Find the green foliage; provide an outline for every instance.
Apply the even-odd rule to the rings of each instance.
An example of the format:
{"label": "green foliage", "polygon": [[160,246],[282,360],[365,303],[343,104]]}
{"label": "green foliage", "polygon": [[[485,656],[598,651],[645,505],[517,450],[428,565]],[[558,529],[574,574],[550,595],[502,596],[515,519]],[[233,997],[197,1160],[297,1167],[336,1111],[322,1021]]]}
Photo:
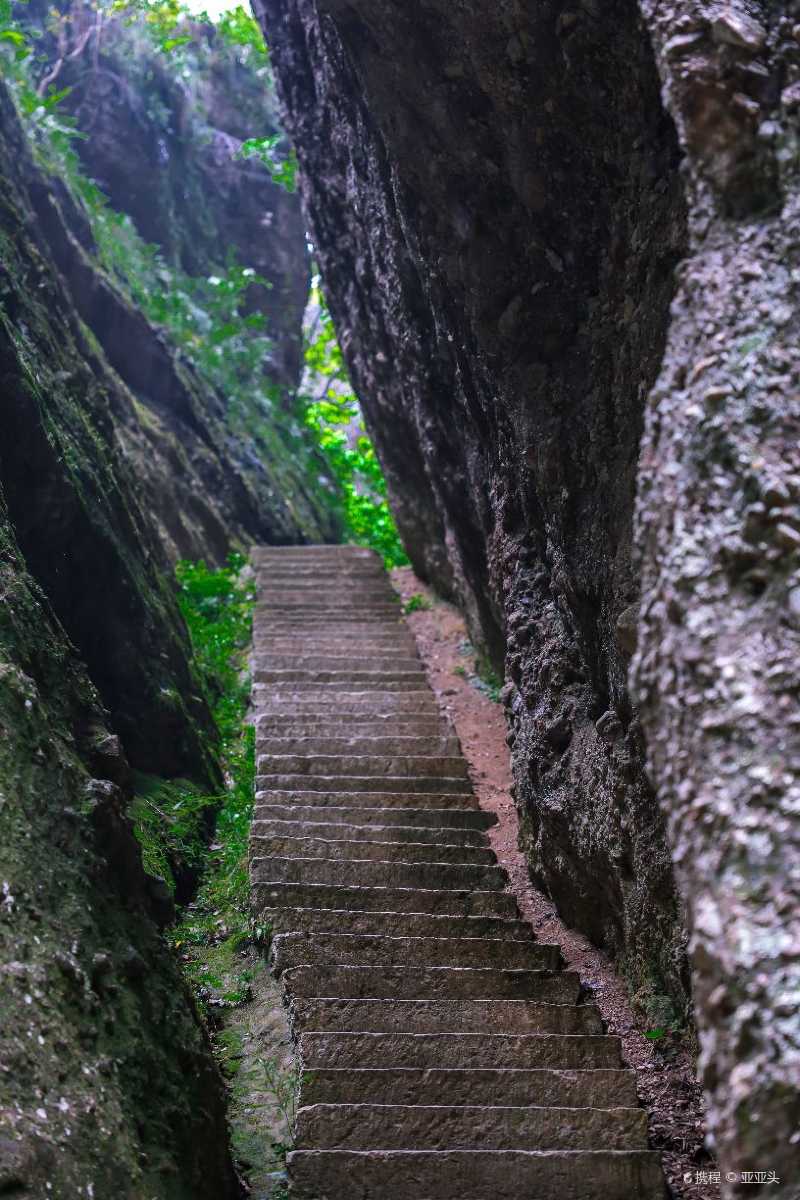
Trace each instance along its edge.
{"label": "green foliage", "polygon": [[[180,607],[188,626],[199,675],[219,732],[226,789],[222,795],[206,795],[189,781],[160,779],[143,775],[137,777],[136,796],[130,812],[147,871],[164,878],[174,895],[185,880],[207,874],[201,890],[214,903],[198,914],[198,924],[207,932],[225,907],[245,904],[247,880],[244,864],[251,813],[255,763],[253,730],[242,726],[249,696],[249,682],[242,674],[239,658],[250,637],[254,592],[252,584],[239,581],[244,559],[233,554],[225,568],[210,571],[203,563],[181,562],[177,568]],[[216,813],[216,841],[211,848],[207,845]]]}
{"label": "green foliage", "polygon": [[502,681],[491,668],[486,668],[471,676],[469,680],[472,685],[494,703],[501,703],[500,693],[503,685]]}
{"label": "green foliage", "polygon": [[148,873],[163,878],[174,896],[179,883],[199,870],[204,860],[209,820],[217,801],[216,797],[202,793],[188,780],[166,780],[143,774],[136,774],[136,794],[129,811],[136,835],[142,848],[143,863]]}
{"label": "green foliage", "polygon": [[454,668],[453,673],[465,679],[476,689],[494,703],[500,703],[500,695],[503,683],[493,669],[476,657],[476,652],[470,641],[466,640],[459,644],[458,650],[459,654],[473,659],[472,670],[460,664]]}
{"label": "green foliage", "polygon": [[[240,6],[222,13],[216,21],[216,27],[219,34],[227,44],[248,49],[254,59],[265,66],[269,61],[268,50],[260,27],[252,15]],[[203,19],[211,20],[204,15]]]}
{"label": "green foliage", "polygon": [[319,287],[314,286],[311,299],[317,303],[319,311],[315,326],[306,340],[305,357],[307,377],[317,390],[317,395],[305,397],[305,424],[312,429],[344,496],[345,538],[356,544],[371,547],[380,553],[387,567],[406,565],[408,560],[388,504],[386,483],[373,446],[365,431],[358,403],[351,387],[331,317]]}
{"label": "green foliage", "polygon": [[270,173],[272,181],[291,193],[296,192],[298,163],[293,147],[287,154],[277,148],[286,141],[284,136],[279,133],[267,137],[246,139],[237,152],[238,156],[244,158],[257,157]]}
{"label": "green foliage", "polygon": [[403,610],[405,614],[410,614],[419,611],[426,611],[432,609],[432,602],[425,596],[416,592],[404,603]]}
{"label": "green foliage", "polygon": [[[26,59],[31,53],[31,48],[28,36],[20,27],[14,16],[13,10],[14,6],[12,0],[0,0],[0,45],[8,52],[15,61],[20,62]],[[27,2],[27,0],[18,0],[18,2]]]}

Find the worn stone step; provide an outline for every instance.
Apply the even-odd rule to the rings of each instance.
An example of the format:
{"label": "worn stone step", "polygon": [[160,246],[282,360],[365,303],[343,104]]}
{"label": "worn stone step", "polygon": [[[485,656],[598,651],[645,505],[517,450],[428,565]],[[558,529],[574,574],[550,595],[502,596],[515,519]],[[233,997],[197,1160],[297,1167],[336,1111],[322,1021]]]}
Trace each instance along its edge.
{"label": "worn stone step", "polygon": [[275,597],[289,597],[307,595],[313,600],[329,598],[335,602],[343,595],[352,595],[357,599],[364,599],[373,596],[396,601],[399,595],[391,586],[385,574],[360,572],[354,579],[328,572],[327,577],[317,573],[301,576],[294,572],[280,576],[276,573],[262,576],[258,582],[258,597],[263,604]]}
{"label": "worn stone step", "polygon": [[559,1108],[535,1106],[423,1105],[400,1105],[357,1103],[308,1105],[298,1110],[296,1118],[296,1143],[308,1149],[366,1150],[371,1148],[432,1150],[471,1149],[581,1150],[602,1147],[613,1150],[647,1150],[647,1117],[641,1108]]}
{"label": "worn stone step", "polygon": [[471,916],[467,917],[413,913],[370,912],[347,910],[262,908],[259,914],[261,921],[269,925],[274,934],[300,932],[318,935],[342,933],[388,937],[447,938],[474,938],[529,942],[533,941],[531,927],[523,921],[491,917]]}
{"label": "worn stone step", "polygon": [[[477,799],[473,793],[455,792],[429,792],[425,793],[380,791],[363,791],[351,792],[339,790],[336,786],[330,786],[324,790],[306,790],[301,787],[290,789],[273,789],[260,786],[256,794],[257,808],[264,804],[295,805],[328,809],[333,808],[375,809],[388,811],[417,810],[464,812],[471,810],[477,814],[480,810]],[[474,816],[475,824],[480,824],[479,818]],[[328,781],[333,784],[341,781]]]}
{"label": "worn stone step", "polygon": [[426,679],[425,672],[418,667],[412,670],[386,668],[381,670],[361,669],[354,665],[345,670],[267,669],[256,665],[253,676],[257,684],[271,684],[281,688],[290,686],[294,688],[302,684],[325,686],[340,685],[349,689],[352,685],[378,690],[382,689],[397,690],[401,685],[408,690],[418,690],[424,686]]}
{"label": "worn stone step", "polygon": [[268,620],[272,617],[288,616],[301,618],[310,617],[319,620],[334,619],[348,621],[360,621],[365,618],[388,619],[395,615],[399,620],[400,613],[398,600],[381,602],[367,600],[345,599],[339,602],[323,600],[316,602],[303,598],[287,599],[255,605],[255,612],[260,618]]}
{"label": "worn stone step", "polygon": [[414,647],[396,639],[361,641],[352,639],[347,643],[320,642],[312,637],[292,640],[271,641],[255,640],[252,649],[252,658],[265,666],[309,666],[308,659],[318,660],[321,667],[350,665],[354,662],[373,664],[375,670],[401,665],[409,669],[420,669],[421,662]]}
{"label": "worn stone step", "polygon": [[622,1065],[620,1038],[601,1033],[583,1034],[501,1033],[488,1025],[475,1032],[410,1033],[406,1031],[374,1032],[304,1032],[298,1044],[299,1064],[303,1072],[330,1069],[349,1070],[355,1068],[437,1070],[477,1069],[568,1070],[576,1071],[619,1070]]}
{"label": "worn stone step", "polygon": [[[359,810],[365,814],[365,820],[369,819],[368,809],[387,812],[418,811],[427,811],[431,813],[431,824],[436,813],[456,813],[471,812],[475,814],[472,819],[477,827],[487,827],[493,823],[490,813],[479,816],[480,810],[475,794],[458,792],[450,793],[433,792],[425,793],[377,791],[346,792],[331,786],[323,791],[309,791],[302,788],[273,790],[259,787],[256,796],[257,815],[262,815],[258,811],[262,805],[272,805],[312,807],[325,810],[337,808]],[[324,820],[328,819],[327,811]]]}
{"label": "worn stone step", "polygon": [[339,695],[358,693],[373,699],[379,695],[414,694],[421,693],[420,698],[430,699],[432,694],[426,690],[425,674],[415,675],[409,674],[407,678],[391,678],[384,675],[369,679],[370,672],[360,672],[361,678],[321,679],[315,674],[304,680],[259,679],[256,670],[255,687],[269,687],[275,697],[286,703],[290,696],[306,702],[311,698],[323,699],[327,703],[334,703]]}
{"label": "worn stone step", "polygon": [[330,616],[320,618],[310,615],[297,616],[291,620],[279,619],[277,614],[269,621],[270,633],[275,636],[295,639],[302,638],[309,643],[326,635],[336,639],[367,638],[377,634],[393,635],[403,628],[398,617],[390,621],[382,616],[374,616],[367,614],[352,614],[347,617],[335,620]]}
{"label": "worn stone step", "polygon": [[335,775],[271,774],[259,773],[256,778],[257,791],[309,792],[334,793],[374,793],[379,785],[384,789],[383,795],[403,793],[409,796],[426,794],[468,796],[472,795],[472,786],[468,778],[425,777],[421,776]]}
{"label": "worn stone step", "polygon": [[506,970],[499,967],[421,966],[383,964],[365,965],[312,963],[286,969],[282,977],[287,993],[294,997],[317,997],[387,1000],[392,1004],[402,1001],[509,1000],[561,1006],[577,1005],[581,990],[579,976],[573,972],[534,969]]}
{"label": "worn stone step", "polygon": [[287,1158],[293,1200],[407,1200],[667,1200],[659,1158],[653,1151],[564,1151],[482,1150],[468,1151],[291,1151]]}
{"label": "worn stone step", "polygon": [[304,724],[330,727],[339,731],[351,728],[370,730],[377,735],[383,732],[402,732],[401,726],[408,726],[413,730],[418,725],[422,727],[422,735],[434,735],[444,730],[452,733],[452,723],[429,699],[423,709],[396,708],[400,697],[392,695],[388,704],[365,703],[361,701],[354,707],[338,703],[331,708],[321,705],[315,709],[309,709],[305,700],[305,711],[287,710],[282,711],[276,707],[271,711],[263,705],[256,717],[256,725],[276,721],[287,729]]}
{"label": "worn stone step", "polygon": [[451,847],[466,847],[478,849],[489,849],[484,832],[476,829],[442,828],[427,828],[389,824],[384,826],[335,823],[331,822],[286,819],[269,821],[256,816],[251,825],[251,835],[256,837],[277,838],[288,837],[333,840],[344,840],[351,843],[412,843]]}
{"label": "worn stone step", "polygon": [[419,715],[412,713],[304,713],[299,716],[282,715],[260,712],[255,720],[255,728],[277,738],[288,737],[304,738],[321,737],[341,738],[346,737],[383,737],[426,738],[455,737],[450,724],[438,712]]}
{"label": "worn stone step", "polygon": [[302,670],[306,672],[327,671],[346,672],[352,669],[354,662],[361,664],[368,663],[370,671],[381,673],[386,671],[397,672],[423,672],[421,660],[407,656],[386,656],[372,649],[366,656],[363,649],[359,647],[357,654],[347,656],[319,653],[314,646],[314,654],[277,654],[260,650],[256,646],[253,659],[257,669],[268,671]]}
{"label": "worn stone step", "polygon": [[371,713],[375,714],[406,713],[413,715],[439,715],[439,709],[430,690],[419,691],[400,688],[390,691],[385,690],[372,692],[368,690],[342,691],[332,685],[321,685],[332,689],[327,692],[305,687],[298,690],[277,689],[265,684],[254,684],[253,689],[253,701],[261,712],[270,711],[281,713],[291,712],[296,715],[319,712],[329,708],[354,714]]}
{"label": "worn stone step", "polygon": [[392,1033],[481,1033],[485,1036],[487,1030],[501,1030],[511,1034],[529,1033],[571,1035],[602,1034],[602,1023],[597,1009],[591,1005],[551,1004],[529,1000],[489,999],[436,999],[421,1000],[303,996],[291,994],[289,1005],[290,1018],[295,1036],[312,1031]]}
{"label": "worn stone step", "polygon": [[259,774],[267,773],[281,775],[411,777],[418,775],[428,778],[444,777],[450,780],[469,777],[466,761],[461,755],[445,756],[426,756],[406,755],[401,752],[391,756],[366,754],[362,755],[345,754],[339,755],[298,754],[288,755],[258,754],[257,759],[257,769]]}
{"label": "worn stone step", "polygon": [[283,934],[274,936],[271,949],[271,961],[276,975],[297,965],[332,964],[384,965],[498,968],[506,970],[558,971],[562,963],[559,946],[527,941],[488,940],[477,937],[465,938],[356,935],[343,933],[321,934],[316,932]]}
{"label": "worn stone step", "polygon": [[635,1071],[619,1069],[587,1069],[581,1070],[464,1068],[460,1069],[403,1067],[382,1069],[359,1068],[317,1068],[301,1075],[299,1105],[357,1103],[391,1104],[504,1105],[530,1105],[577,1108],[586,1107],[635,1107],[638,1103]]}
{"label": "worn stone step", "polygon": [[252,879],[257,882],[313,883],[335,886],[374,887],[451,890],[474,889],[484,891],[503,891],[508,881],[504,869],[498,866],[468,865],[444,865],[437,863],[415,863],[380,861],[362,861],[352,862],[329,859],[252,857]]}
{"label": "worn stone step", "polygon": [[257,746],[259,754],[274,757],[290,755],[308,756],[407,757],[447,757],[454,758],[458,756],[459,744],[454,736],[421,737],[412,735],[376,736],[372,737],[363,735],[315,737],[311,736],[283,737],[259,732]]}
{"label": "worn stone step", "polygon": [[316,636],[310,638],[306,632],[299,635],[289,636],[263,632],[254,634],[253,647],[260,652],[281,655],[298,653],[309,655],[339,657],[351,655],[354,647],[360,650],[368,650],[394,658],[398,655],[419,660],[418,646],[412,636],[402,633],[399,627],[388,633],[369,632],[361,636],[354,631],[344,637]]}
{"label": "worn stone step", "polygon": [[258,732],[263,732],[265,736],[284,737],[343,737],[354,736],[377,737],[416,737],[437,738],[454,736],[451,726],[439,715],[416,716],[411,714],[389,714],[341,713],[337,715],[307,714],[298,717],[262,712],[256,718],[255,724]]}
{"label": "worn stone step", "polygon": [[333,826],[346,825],[352,830],[358,828],[368,837],[370,829],[389,831],[393,829],[415,830],[433,838],[441,831],[451,831],[455,834],[470,832],[478,835],[498,822],[496,815],[473,809],[460,809],[420,808],[414,809],[394,808],[329,806],[301,804],[291,805],[258,802],[255,811],[255,820],[267,822],[329,823]]}
{"label": "worn stone step", "polygon": [[313,837],[275,837],[263,836],[257,830],[249,837],[252,857],[300,858],[332,859],[350,861],[375,861],[409,863],[462,864],[476,864],[491,865],[497,862],[494,853],[489,847],[452,846],[410,842],[387,842],[352,841],[342,838],[333,840]]}
{"label": "worn stone step", "polygon": [[252,883],[253,900],[255,909],[281,907],[340,909],[355,911],[464,916],[484,916],[514,920],[519,917],[515,898],[508,892],[469,888],[451,889],[350,885],[339,882],[325,884],[312,881],[294,881],[253,877]]}

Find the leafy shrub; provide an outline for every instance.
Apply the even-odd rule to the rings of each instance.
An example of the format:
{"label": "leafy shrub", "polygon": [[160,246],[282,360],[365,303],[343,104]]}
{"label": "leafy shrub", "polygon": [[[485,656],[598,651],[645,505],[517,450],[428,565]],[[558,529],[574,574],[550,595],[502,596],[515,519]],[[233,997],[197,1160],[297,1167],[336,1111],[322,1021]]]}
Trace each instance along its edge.
{"label": "leafy shrub", "polygon": [[405,614],[410,614],[419,611],[426,611],[432,609],[432,602],[424,595],[416,593],[407,600],[403,606],[403,610]]}

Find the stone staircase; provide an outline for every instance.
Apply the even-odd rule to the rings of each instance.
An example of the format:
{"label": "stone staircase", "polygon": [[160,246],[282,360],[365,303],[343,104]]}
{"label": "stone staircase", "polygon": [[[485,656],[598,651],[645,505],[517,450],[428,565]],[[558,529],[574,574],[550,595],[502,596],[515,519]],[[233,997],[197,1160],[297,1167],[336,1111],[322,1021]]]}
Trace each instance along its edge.
{"label": "stone staircase", "polygon": [[664,1200],[665,1187],[658,1159],[647,1147],[646,1116],[637,1103],[633,1073],[623,1067],[619,1039],[605,1035],[598,1010],[584,999],[578,975],[562,969],[558,947],[536,943],[485,837],[494,818],[479,809],[455,733],[442,718],[384,569],[374,553],[353,546],[254,550],[259,599],[256,609],[254,695],[257,724],[257,803],[251,843],[251,890],[259,917],[273,926],[272,966],[281,980],[302,1074],[294,1151],[288,1158],[293,1197],[310,1200]]}

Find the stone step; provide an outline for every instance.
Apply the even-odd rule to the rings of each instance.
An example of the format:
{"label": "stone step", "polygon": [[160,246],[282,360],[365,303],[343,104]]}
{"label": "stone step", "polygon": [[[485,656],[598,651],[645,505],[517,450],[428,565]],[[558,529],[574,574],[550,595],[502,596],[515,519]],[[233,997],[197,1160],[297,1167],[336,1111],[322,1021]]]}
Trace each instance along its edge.
{"label": "stone step", "polygon": [[260,605],[266,608],[272,599],[307,597],[316,603],[321,599],[327,599],[336,604],[343,596],[365,601],[374,596],[381,600],[397,602],[398,594],[390,585],[385,575],[362,573],[354,579],[348,580],[346,576],[338,576],[334,573],[323,579],[317,574],[300,577],[296,573],[280,576],[273,574],[262,577],[257,588]]}
{"label": "stone step", "polygon": [[400,1105],[355,1103],[309,1105],[298,1110],[296,1120],[296,1142],[309,1149],[365,1150],[369,1149],[470,1150],[478,1146],[487,1150],[584,1150],[602,1146],[608,1150],[647,1150],[647,1117],[641,1108],[566,1108],[519,1106]]}
{"label": "stone step", "polygon": [[342,657],[352,653],[353,647],[374,649],[379,653],[392,653],[405,651],[406,657],[419,658],[419,653],[415,639],[406,633],[399,622],[393,622],[389,629],[381,630],[371,627],[361,632],[350,625],[343,631],[328,630],[312,631],[305,626],[294,631],[275,630],[270,627],[254,634],[253,644],[255,648],[274,653],[330,654],[335,657]]}
{"label": "stone step", "polygon": [[277,837],[263,836],[256,830],[250,837],[251,853],[254,859],[265,858],[340,859],[346,861],[378,861],[398,863],[473,864],[491,865],[496,863],[494,852],[487,847],[452,846],[410,842],[388,842],[352,841],[342,838],[335,840],[301,836]]}
{"label": "stone step", "polygon": [[269,621],[270,634],[277,637],[302,638],[310,642],[326,637],[336,640],[349,640],[360,636],[366,640],[375,635],[388,635],[395,636],[403,631],[400,615],[395,615],[392,620],[384,616],[365,613],[346,616],[333,617],[329,615],[322,617],[310,614],[298,615],[290,618],[285,614],[275,614]]}
{"label": "stone step", "polygon": [[353,672],[361,678],[319,679],[318,674],[312,674],[306,679],[289,680],[257,678],[260,673],[256,670],[254,688],[268,687],[275,698],[285,704],[291,696],[302,702],[315,698],[320,699],[327,703],[334,703],[339,695],[361,694],[373,700],[380,695],[393,696],[397,694],[419,694],[420,699],[430,700],[432,694],[425,690],[425,674],[413,675],[401,678],[391,678],[381,674],[369,679],[370,672]]}
{"label": "stone step", "polygon": [[362,664],[368,661],[370,671],[381,673],[385,671],[422,672],[422,667],[419,659],[407,656],[386,656],[372,649],[367,656],[360,646],[357,653],[347,656],[321,653],[313,646],[313,653],[299,654],[278,654],[256,648],[252,658],[258,669],[267,671],[298,670],[315,672],[320,671],[333,671],[346,672],[352,669],[354,663]]}
{"label": "stone step", "polygon": [[507,1069],[576,1071],[619,1070],[622,1066],[620,1038],[603,1034],[563,1035],[532,1033],[499,1033],[490,1025],[475,1032],[410,1033],[406,1032],[306,1032],[301,1037],[297,1048],[302,1071],[363,1068],[382,1070],[412,1069],[416,1070]]}
{"label": "stone step", "polygon": [[327,692],[302,687],[298,690],[276,689],[267,685],[254,684],[253,689],[253,700],[260,712],[274,711],[278,714],[290,712],[297,716],[324,711],[327,707],[356,715],[373,713],[377,716],[395,713],[438,717],[440,713],[432,693],[427,689],[421,692],[398,688],[393,691],[342,691],[332,685],[321,685],[333,689]]}
{"label": "stone step", "polygon": [[258,817],[251,823],[251,836],[267,838],[310,838],[330,840],[344,840],[350,843],[411,843],[435,846],[487,849],[488,844],[484,833],[477,829],[439,828],[426,828],[388,824],[384,826],[348,824],[330,822],[286,819],[269,821]]}
{"label": "stone step", "polygon": [[296,1036],[313,1031],[421,1034],[428,1033],[480,1033],[486,1036],[486,1030],[500,1030],[512,1034],[544,1034],[581,1035],[602,1033],[602,1023],[597,1009],[591,1005],[551,1004],[529,1000],[489,999],[391,1000],[376,998],[341,998],[292,995],[289,1002],[290,1021]]}
{"label": "stone step", "polygon": [[271,684],[284,689],[290,684],[294,689],[299,685],[331,686],[338,685],[350,689],[353,685],[376,690],[396,690],[403,684],[403,690],[420,690],[427,680],[424,671],[418,666],[411,670],[386,668],[381,670],[361,669],[355,664],[344,670],[302,669],[269,669],[256,664],[253,676],[256,684]]}
{"label": "stone step", "polygon": [[260,754],[276,757],[295,755],[303,758],[324,756],[331,757],[380,758],[391,757],[438,758],[442,757],[453,758],[461,757],[458,753],[458,739],[450,733],[441,733],[434,737],[421,737],[415,733],[384,734],[380,737],[371,737],[361,732],[346,734],[341,731],[325,737],[291,736],[288,730],[264,730],[259,727],[258,746]]}
{"label": "stone step", "polygon": [[369,935],[382,937],[453,938],[478,938],[529,943],[533,940],[530,926],[522,921],[491,917],[472,916],[466,917],[414,913],[370,912],[348,910],[263,908],[259,913],[260,919],[269,925],[274,934],[289,933]]}
{"label": "stone step", "polygon": [[281,737],[346,737],[350,736],[377,737],[414,737],[437,738],[454,736],[450,725],[438,715],[416,716],[409,714],[389,714],[343,713],[336,716],[326,716],[318,714],[308,714],[298,717],[261,712],[255,720],[256,729],[268,736]]}
{"label": "stone step", "polygon": [[461,823],[460,814],[471,812],[476,827],[485,828],[495,823],[489,814],[481,813],[474,794],[455,793],[371,792],[373,791],[343,792],[332,787],[325,791],[307,791],[300,788],[288,790],[259,789],[256,795],[256,813],[261,817],[260,808],[265,805],[309,807],[326,810],[323,819],[328,820],[328,809],[351,809],[362,812],[365,820],[371,819],[370,811],[387,814],[386,820],[381,816],[382,823],[389,823],[388,814],[392,812],[425,811],[431,814],[431,823],[440,821],[438,814],[443,814],[441,819],[445,821],[447,813],[459,813],[458,821],[453,817],[453,823]]}
{"label": "stone step", "polygon": [[511,970],[558,971],[561,966],[560,947],[531,941],[490,940],[481,938],[384,936],[375,935],[321,934],[316,932],[281,934],[272,939],[271,960],[275,974],[299,965],[330,964],[387,965],[450,967],[490,967]]}
{"label": "stone step", "polygon": [[424,966],[420,967],[403,964],[353,965],[346,963],[314,963],[285,969],[282,977],[287,993],[295,998],[333,998],[387,1000],[391,1006],[401,1001],[533,1001],[539,1004],[577,1008],[581,989],[579,978],[575,972],[546,970],[506,970],[499,967]]}
{"label": "stone step", "polygon": [[313,883],[334,886],[404,888],[425,890],[436,889],[442,892],[449,890],[503,891],[508,882],[505,870],[498,866],[468,865],[444,865],[437,863],[414,863],[383,861],[343,861],[332,859],[288,858],[267,858],[255,857],[251,860],[252,877],[255,882]]}
{"label": "stone step", "polygon": [[[408,796],[432,794],[464,797],[472,795],[472,786],[468,778],[459,778],[411,776],[345,775],[266,774],[261,772],[256,777],[257,792],[270,791],[295,792],[299,791],[343,794],[348,793],[371,793],[382,795],[404,793]],[[375,793],[377,784],[386,790],[381,793]]]}
{"label": "stone step", "polygon": [[387,1104],[506,1105],[516,1106],[531,1105],[575,1108],[588,1107],[635,1107],[638,1103],[635,1071],[619,1069],[586,1069],[582,1070],[465,1068],[459,1069],[401,1067],[392,1069],[344,1068],[315,1068],[301,1076],[299,1105],[357,1103]]}
{"label": "stone step", "polygon": [[446,890],[435,888],[390,887],[356,885],[348,886],[341,882],[327,884],[310,881],[295,882],[286,880],[253,878],[252,885],[254,908],[296,907],[410,914],[444,915],[464,917],[481,916],[517,920],[519,916],[515,899],[509,892],[477,890],[473,888]]}
{"label": "stone step", "polygon": [[421,661],[416,652],[416,648],[394,637],[382,640],[372,639],[365,641],[354,639],[338,642],[328,642],[309,637],[293,639],[269,640],[255,639],[252,646],[252,658],[259,660],[265,658],[271,660],[265,666],[274,666],[283,663],[290,666],[299,661],[306,667],[308,659],[327,660],[320,665],[338,665],[340,660],[346,660],[350,663],[375,662],[375,669],[381,669],[383,665],[396,666],[403,663],[409,669],[419,669]]}
{"label": "stone step", "polygon": [[400,616],[399,601],[379,601],[346,599],[338,602],[325,600],[314,602],[308,599],[300,598],[292,599],[288,598],[255,605],[255,612],[260,618],[268,620],[273,617],[308,617],[320,620],[332,619],[350,621],[360,621],[364,618],[381,619],[386,620]]}
{"label": "stone step", "polygon": [[480,812],[474,809],[406,808],[351,807],[302,804],[292,805],[257,803],[254,819],[268,823],[328,823],[332,826],[346,825],[351,831],[357,828],[367,837],[370,830],[389,830],[417,831],[435,839],[438,832],[469,833],[478,834],[497,823],[496,814]]}
{"label": "stone step", "polygon": [[257,759],[257,769],[259,774],[269,773],[279,775],[345,776],[412,777],[419,775],[428,778],[444,777],[450,780],[469,777],[465,759],[461,755],[445,756],[426,756],[406,755],[401,752],[395,755],[311,754],[280,755],[276,754],[258,754]]}
{"label": "stone step", "polygon": [[275,736],[273,732],[262,734],[259,730],[258,745],[259,754],[277,757],[289,755],[308,757],[330,756],[379,757],[457,757],[459,746],[458,739],[451,735],[442,735],[435,737],[422,737],[414,735],[398,735],[368,736],[362,732],[357,735],[317,737],[309,736]]}
{"label": "stone step", "polygon": [[507,1150],[491,1151],[478,1149],[471,1151],[292,1151],[287,1157],[293,1200],[410,1200],[620,1200],[666,1200],[666,1192],[658,1156],[651,1151],[539,1151]]}

